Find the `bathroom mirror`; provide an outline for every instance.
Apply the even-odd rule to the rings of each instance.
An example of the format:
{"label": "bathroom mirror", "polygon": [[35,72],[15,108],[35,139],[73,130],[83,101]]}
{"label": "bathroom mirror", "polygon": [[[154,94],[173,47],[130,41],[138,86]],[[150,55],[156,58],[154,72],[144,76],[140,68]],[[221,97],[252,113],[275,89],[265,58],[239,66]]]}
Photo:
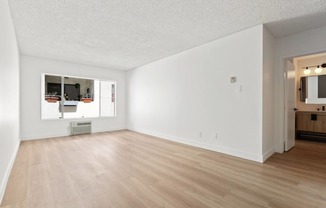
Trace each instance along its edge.
{"label": "bathroom mirror", "polygon": [[326,75],[320,75],[318,76],[301,77],[300,80],[300,99],[301,101],[306,103],[307,104],[326,104]]}

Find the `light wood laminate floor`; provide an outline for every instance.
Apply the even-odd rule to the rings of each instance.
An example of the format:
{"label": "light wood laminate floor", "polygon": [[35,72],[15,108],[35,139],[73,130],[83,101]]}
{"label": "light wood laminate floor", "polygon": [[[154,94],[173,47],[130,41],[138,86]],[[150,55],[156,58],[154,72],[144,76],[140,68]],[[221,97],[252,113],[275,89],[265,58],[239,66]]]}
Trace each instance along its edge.
{"label": "light wood laminate floor", "polygon": [[95,208],[99,207],[108,208],[154,208],[158,207],[177,208],[191,207],[204,208],[208,207],[213,208],[295,208],[326,207],[326,143],[318,143],[298,141],[296,147],[286,154],[274,154],[266,163],[261,164],[217,153],[168,141],[129,131],[113,132],[22,142],[9,180],[1,208]]}

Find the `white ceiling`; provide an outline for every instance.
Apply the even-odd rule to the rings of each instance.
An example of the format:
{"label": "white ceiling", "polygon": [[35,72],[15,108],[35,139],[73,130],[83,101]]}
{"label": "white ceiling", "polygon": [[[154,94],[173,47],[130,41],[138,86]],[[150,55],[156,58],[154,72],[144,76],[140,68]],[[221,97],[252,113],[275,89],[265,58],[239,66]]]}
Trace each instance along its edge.
{"label": "white ceiling", "polygon": [[160,1],[146,0],[9,0],[11,10],[20,48],[22,54],[38,56],[67,61],[124,70],[131,69],[180,52],[256,25],[268,22],[267,26],[276,37],[287,35],[313,28],[326,25],[326,0],[164,0]]}

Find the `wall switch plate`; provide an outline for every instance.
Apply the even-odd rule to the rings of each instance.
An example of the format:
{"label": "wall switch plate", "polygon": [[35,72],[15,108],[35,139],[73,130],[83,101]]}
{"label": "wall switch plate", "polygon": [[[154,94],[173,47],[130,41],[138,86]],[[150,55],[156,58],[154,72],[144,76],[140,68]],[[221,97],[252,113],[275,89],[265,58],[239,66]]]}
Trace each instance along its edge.
{"label": "wall switch plate", "polygon": [[236,93],[239,94],[237,93],[242,93],[242,85],[237,85],[236,88]]}
{"label": "wall switch plate", "polygon": [[236,82],[236,78],[237,77],[233,76],[231,77],[230,78],[230,83],[235,83]]}

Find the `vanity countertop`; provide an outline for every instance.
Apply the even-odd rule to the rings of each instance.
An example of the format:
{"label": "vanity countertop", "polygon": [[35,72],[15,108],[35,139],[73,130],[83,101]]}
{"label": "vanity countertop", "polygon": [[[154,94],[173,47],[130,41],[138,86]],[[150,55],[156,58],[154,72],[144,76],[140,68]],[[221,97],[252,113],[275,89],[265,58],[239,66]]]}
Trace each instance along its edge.
{"label": "vanity countertop", "polygon": [[326,111],[301,111],[299,110],[295,112],[300,113],[306,113],[319,114],[326,114]]}

